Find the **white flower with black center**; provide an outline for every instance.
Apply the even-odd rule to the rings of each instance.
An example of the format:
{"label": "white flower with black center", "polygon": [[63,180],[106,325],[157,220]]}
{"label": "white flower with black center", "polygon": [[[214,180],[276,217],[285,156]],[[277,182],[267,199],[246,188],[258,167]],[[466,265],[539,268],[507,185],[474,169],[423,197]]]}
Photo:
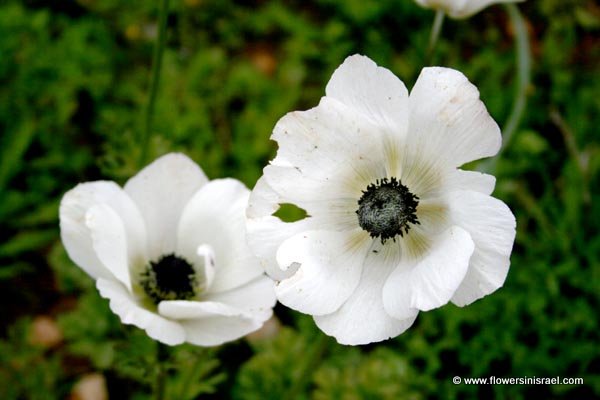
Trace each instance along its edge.
{"label": "white flower with black center", "polygon": [[525,0],[414,0],[423,7],[442,11],[450,17],[458,19],[467,18],[477,13],[483,9],[493,4],[502,3],[510,3],[519,2]]}
{"label": "white flower with black center", "polygon": [[[509,259],[515,235],[515,218],[504,203],[490,196],[495,184],[494,176],[458,169],[462,164],[496,154],[501,144],[500,130],[480,100],[478,91],[460,72],[445,68],[424,68],[409,97],[405,85],[388,70],[377,66],[367,57],[356,55],[348,58],[334,73],[318,106],[308,111],[289,113],[277,123],[272,137],[279,145],[278,153],[254,188],[247,211],[249,243],[271,276],[279,281],[275,289],[280,302],[301,312],[312,315],[320,329],[345,344],[365,344],[397,336],[411,326],[419,311],[431,310],[450,302],[463,307],[503,286],[509,268]],[[292,204],[305,210],[308,217],[288,224],[272,215],[283,204]]]}
{"label": "white flower with black center", "polygon": [[245,214],[249,191],[242,183],[233,179],[208,180],[201,169],[183,154],[169,154],[154,161],[126,183],[123,189],[113,182],[99,181],[80,184],[65,194],[60,204],[60,224],[62,241],[71,259],[94,279],[101,295],[110,300],[110,307],[124,323],[138,326],[154,339],[170,345],[186,342],[204,346],[216,345],[239,338],[259,328],[272,314],[275,299],[273,284],[246,245]]}

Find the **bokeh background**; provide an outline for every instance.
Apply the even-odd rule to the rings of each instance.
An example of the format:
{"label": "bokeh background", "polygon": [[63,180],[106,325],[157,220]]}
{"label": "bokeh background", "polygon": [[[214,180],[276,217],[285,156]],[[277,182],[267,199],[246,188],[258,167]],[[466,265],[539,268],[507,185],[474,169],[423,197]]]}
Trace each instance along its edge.
{"label": "bokeh background", "polygon": [[[468,307],[447,306],[420,315],[410,331],[385,343],[346,348],[330,340],[315,348],[321,336],[311,319],[278,306],[275,321],[253,336],[212,350],[181,346],[174,350],[167,388],[170,398],[245,399],[422,399],[431,398],[588,399],[600,397],[600,267],[599,137],[600,117],[600,8],[594,0],[543,0],[518,4],[526,20],[532,55],[532,80],[527,90],[527,110],[510,143],[494,165],[498,183],[494,195],[506,202],[517,216],[517,234],[510,273],[502,289]],[[79,182],[106,178],[121,183],[138,171],[139,138],[148,92],[153,45],[157,35],[157,1],[89,0],[4,0],[0,2],[0,358],[0,399],[91,399],[85,388],[97,395],[110,394],[111,398],[146,399],[151,395],[155,344],[136,328],[123,326],[97,293],[92,282],[67,257],[59,239],[57,209],[62,194]],[[425,63],[427,43],[434,13],[408,0],[282,1],[172,0],[168,21],[168,37],[150,144],[150,158],[172,151],[182,151],[199,163],[210,178],[234,176],[252,188],[277,147],[268,139],[275,122],[287,112],[316,106],[333,71],[349,54],[362,53],[391,70],[411,88]],[[516,87],[514,33],[505,7],[494,6],[465,21],[446,20],[434,63],[461,70],[477,85],[491,114],[502,125],[510,113]],[[583,377],[584,385],[453,385],[451,377]],[[294,217],[293,209],[282,216]]]}

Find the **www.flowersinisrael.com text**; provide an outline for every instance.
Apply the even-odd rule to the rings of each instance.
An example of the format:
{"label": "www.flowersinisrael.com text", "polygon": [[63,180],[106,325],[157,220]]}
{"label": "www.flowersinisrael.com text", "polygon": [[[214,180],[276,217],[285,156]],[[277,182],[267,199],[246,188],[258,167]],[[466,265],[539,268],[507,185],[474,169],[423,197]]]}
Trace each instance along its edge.
{"label": "www.flowersinisrael.com text", "polygon": [[554,385],[558,384],[565,385],[577,385],[584,384],[584,379],[577,377],[574,378],[570,377],[562,377],[558,376],[552,377],[530,377],[526,376],[522,377],[497,377],[493,376],[489,377],[481,377],[475,378],[454,376],[452,380],[454,384],[481,385]]}

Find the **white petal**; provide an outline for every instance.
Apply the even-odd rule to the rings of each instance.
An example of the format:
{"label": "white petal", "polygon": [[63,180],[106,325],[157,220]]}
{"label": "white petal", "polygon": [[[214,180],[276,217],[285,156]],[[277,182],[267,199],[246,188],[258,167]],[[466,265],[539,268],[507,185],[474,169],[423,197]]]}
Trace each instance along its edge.
{"label": "white petal", "polygon": [[[460,19],[469,17],[473,15],[492,4],[525,1],[523,0],[463,0],[459,1],[453,0],[436,0],[437,3],[446,3],[446,11],[450,17]],[[455,6],[451,3],[457,4]]]}
{"label": "white petal", "polygon": [[298,233],[312,229],[313,220],[309,217],[292,223],[287,223],[272,215],[283,201],[279,195],[273,191],[263,176],[258,181],[250,196],[247,211],[248,218],[246,222],[248,244],[252,251],[259,259],[262,268],[275,280],[282,280],[292,275],[295,270],[282,270],[277,263],[275,257],[277,249],[284,241]]}
{"label": "white petal", "polygon": [[339,343],[349,345],[360,345],[385,340],[399,335],[412,325],[417,316],[417,311],[414,312],[414,316],[403,319],[397,319],[390,316],[384,309],[382,298],[383,287],[389,275],[400,262],[400,250],[398,245],[394,243],[387,243],[382,246],[380,241],[375,241],[373,248],[368,252],[359,286],[339,310],[331,314],[314,317],[315,322],[320,329],[327,334],[335,337]]}
{"label": "white petal", "polygon": [[90,231],[86,224],[86,213],[93,205],[106,204],[117,213],[123,224],[126,233],[128,258],[137,262],[145,262],[146,258],[145,240],[146,236],[144,222],[136,206],[126,193],[114,182],[104,181],[97,181],[78,185],[63,196],[60,206],[60,221],[61,239],[70,258],[93,278],[101,277],[112,280],[112,276],[106,269],[96,255],[94,250]]}
{"label": "white petal", "polygon": [[510,256],[516,233],[515,228],[516,224],[515,217],[507,206],[501,200],[475,192],[466,191],[450,193],[449,199],[450,216],[453,222],[459,225],[469,232],[475,244],[475,249],[470,261],[469,269],[464,280],[452,298],[452,302],[460,306],[467,305],[480,298],[495,291],[502,286],[508,273],[510,262]]}
{"label": "white petal", "polygon": [[180,318],[186,333],[186,341],[195,345],[208,346],[213,346],[237,339],[261,327],[263,321],[254,318],[245,311],[222,303],[212,302],[168,301],[164,301],[159,304],[159,312],[163,315],[167,315],[171,318]]}
{"label": "white petal", "polygon": [[500,3],[521,1],[523,0],[414,0],[421,6],[443,11],[451,17],[459,19],[469,17],[490,5],[496,3]]}
{"label": "white petal", "polygon": [[520,2],[525,0],[470,0],[459,10],[453,12],[450,16],[454,18],[465,18],[470,16],[493,4],[515,2]]}
{"label": "white petal", "polygon": [[271,317],[273,308],[276,302],[276,298],[274,290],[274,282],[266,276],[261,276],[243,286],[225,292],[213,293],[209,293],[203,298],[207,301],[211,301],[223,303],[242,310],[251,314],[254,319],[264,321]]}
{"label": "white petal", "polygon": [[454,226],[442,233],[432,242],[430,251],[421,260],[411,262],[406,260],[392,272],[383,289],[383,300],[386,311],[391,315],[400,319],[410,317],[417,310],[427,311],[442,306],[449,301],[462,281],[467,271],[470,258],[474,249],[474,245],[469,233],[460,227]]}
{"label": "white petal", "polygon": [[264,217],[265,216],[269,216],[278,211],[280,198],[272,189],[268,184],[263,176],[261,176],[256,183],[250,195],[246,212],[247,217],[251,219]]}
{"label": "white petal", "polygon": [[141,307],[132,299],[130,294],[125,287],[118,282],[102,279],[98,279],[96,284],[101,296],[110,300],[110,307],[113,312],[118,315],[124,324],[132,324],[140,328],[145,330],[150,337],[156,340],[169,345],[175,345],[183,343],[185,339],[185,332],[182,326],[178,323],[162,317]]}
{"label": "white petal", "polygon": [[215,252],[215,275],[209,291],[215,292],[228,290],[249,282],[259,276],[264,272],[256,258],[250,251],[246,243],[245,212],[250,191],[239,181],[232,179],[218,179],[210,182],[200,189],[189,202],[182,213],[178,231],[177,252],[185,257],[194,255],[199,245],[208,244]]}
{"label": "white petal", "polygon": [[291,277],[280,282],[276,287],[277,296],[280,302],[291,308],[307,314],[316,315],[322,315],[331,313],[338,309],[357,287],[361,275],[363,262],[371,242],[367,234],[361,230],[352,232],[314,231],[306,231],[286,240],[279,248],[277,252],[277,261],[281,268],[298,267],[297,272]]}
{"label": "white petal", "polygon": [[238,317],[233,317],[215,316],[193,320],[187,320],[182,323],[186,332],[186,341],[192,344],[200,346],[215,346],[238,339],[246,335],[259,329],[263,324],[263,322],[255,319],[250,319]]}
{"label": "white petal", "polygon": [[[385,154],[385,146],[390,139],[381,128],[373,125],[370,121],[335,99],[324,97],[317,107],[303,112],[291,112],[279,120],[274,129],[272,137],[279,145],[277,156],[271,164],[291,166],[298,169],[305,177],[312,180],[318,189],[310,191],[318,198],[340,191],[358,193],[369,183],[375,179],[386,176],[385,164],[382,160]],[[288,189],[293,189],[292,184],[282,188],[273,186],[278,183],[266,176],[268,184],[280,195],[286,197]]]}
{"label": "white petal", "polygon": [[367,57],[359,55],[354,55],[349,57],[337,68],[327,85],[326,90],[327,97],[335,98],[350,108],[355,113],[359,114],[368,119],[375,125],[386,131],[391,136],[405,137],[408,124],[408,92],[404,84],[392,72],[385,68],[379,67]]}
{"label": "white petal", "polygon": [[445,188],[447,191],[462,190],[473,190],[488,195],[492,193],[495,187],[496,179],[493,175],[491,175],[475,171],[469,171],[458,169],[447,175],[444,181]]}
{"label": "white petal", "polygon": [[151,260],[157,260],[162,256],[173,252],[175,248],[177,225],[184,207],[195,192],[207,182],[207,178],[201,169],[194,162],[184,155],[171,153],[156,160],[147,166],[125,184],[125,190],[137,204],[146,222],[148,232],[149,256]]}
{"label": "white petal", "polygon": [[195,319],[216,316],[252,318],[250,314],[240,309],[221,303],[210,301],[197,301],[175,300],[169,301],[161,301],[158,306],[159,314],[167,318],[177,320]]}
{"label": "white petal", "polygon": [[247,220],[248,240],[248,244],[254,253],[259,259],[261,267],[275,280],[282,280],[291,276],[293,270],[282,270],[277,263],[275,256],[278,248],[284,241],[297,234],[306,231],[312,227],[308,224],[310,218],[291,223],[285,223],[278,218],[271,216],[251,219]]}
{"label": "white petal", "polygon": [[499,151],[501,143],[501,136],[499,127],[489,114],[483,103],[479,99],[479,93],[476,87],[460,72],[452,69],[439,67],[430,67],[423,69],[410,95],[410,129],[408,151],[423,154],[424,158],[436,160],[442,165],[457,167],[467,162],[494,155]]}
{"label": "white petal", "polygon": [[205,289],[211,286],[215,276],[216,272],[216,266],[214,250],[207,244],[202,244],[197,248],[196,252],[197,258],[199,262],[193,263],[202,265],[202,272],[204,277]]}
{"label": "white petal", "polygon": [[[358,221],[356,213],[358,206],[357,202],[362,194],[357,187],[352,190],[349,184],[345,187],[337,182],[335,177],[330,178],[325,176],[321,179],[317,179],[305,174],[299,169],[274,165],[268,165],[264,170],[264,177],[272,188],[278,192],[283,202],[293,204],[305,210],[307,215],[311,216],[321,224],[331,230],[350,230],[358,227]],[[366,183],[362,189],[366,189]]]}
{"label": "white petal", "polygon": [[127,239],[124,226],[120,218],[114,210],[105,204],[100,204],[90,207],[86,214],[86,225],[90,231],[93,247],[98,258],[109,271],[131,292],[131,284],[129,268],[129,261],[127,255]]}
{"label": "white petal", "polygon": [[271,164],[263,169],[263,176],[268,184],[281,198],[283,202],[290,203],[296,203],[299,205],[308,204],[312,204],[316,202],[327,202],[346,197],[353,198],[360,195],[360,192],[344,184],[344,181],[340,182],[337,176],[331,176],[326,174],[321,171],[316,172],[311,170],[307,174],[301,168],[276,165]]}
{"label": "white petal", "polygon": [[277,157],[263,170],[265,182],[277,195],[280,201],[293,204],[303,209],[330,230],[349,230],[357,227],[356,209],[358,200],[367,186],[375,181],[391,174],[390,166],[395,166],[399,145],[394,142],[395,138],[380,127],[373,124],[369,119],[333,98],[323,97],[319,106],[308,111],[290,113],[280,120],[276,126],[272,138],[278,142],[279,146]]}

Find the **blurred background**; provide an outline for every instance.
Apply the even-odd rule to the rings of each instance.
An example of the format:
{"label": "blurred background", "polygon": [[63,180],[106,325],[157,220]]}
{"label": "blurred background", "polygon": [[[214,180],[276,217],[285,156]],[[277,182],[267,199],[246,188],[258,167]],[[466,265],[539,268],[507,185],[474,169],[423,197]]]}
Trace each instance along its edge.
{"label": "blurred background", "polygon": [[[277,306],[275,320],[250,337],[212,350],[183,346],[174,349],[173,362],[180,372],[171,372],[166,386],[170,398],[245,399],[364,399],[507,398],[588,399],[600,397],[600,238],[599,173],[600,79],[600,6],[593,0],[545,0],[520,3],[531,45],[533,78],[527,89],[527,109],[512,139],[494,167],[498,182],[494,195],[506,202],[517,216],[517,235],[510,272],[503,288],[468,307],[447,306],[420,315],[412,328],[393,340],[361,347],[340,346],[333,339],[317,351],[312,345],[321,335],[310,318]],[[122,325],[94,289],[94,283],[68,259],[58,236],[58,204],[63,193],[80,182],[101,179],[123,182],[138,171],[139,140],[149,85],[153,45],[156,39],[158,1],[76,0],[0,0],[0,365],[0,399],[56,399],[149,398],[152,386],[151,364],[155,344],[140,330]],[[408,0],[282,1],[172,0],[168,20],[168,35],[149,152],[150,159],[171,151],[182,151],[199,163],[210,178],[234,176],[252,188],[277,147],[268,138],[276,121],[287,112],[315,107],[333,70],[350,54],[363,53],[391,70],[411,88],[423,66],[434,13]],[[516,88],[514,30],[504,6],[493,6],[467,20],[445,20],[434,63],[459,69],[479,88],[484,104],[502,127],[510,112]],[[583,377],[584,385],[453,385],[451,377]]]}

